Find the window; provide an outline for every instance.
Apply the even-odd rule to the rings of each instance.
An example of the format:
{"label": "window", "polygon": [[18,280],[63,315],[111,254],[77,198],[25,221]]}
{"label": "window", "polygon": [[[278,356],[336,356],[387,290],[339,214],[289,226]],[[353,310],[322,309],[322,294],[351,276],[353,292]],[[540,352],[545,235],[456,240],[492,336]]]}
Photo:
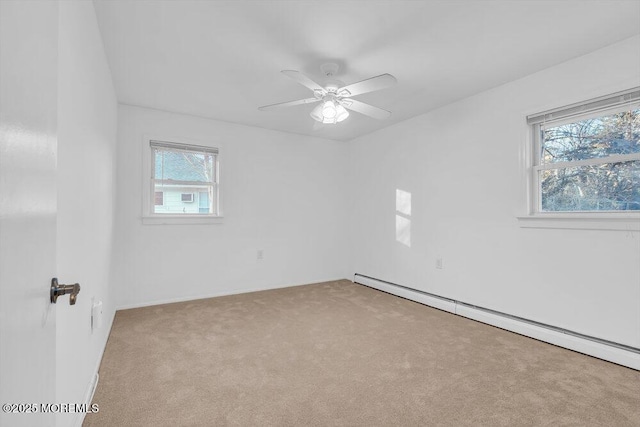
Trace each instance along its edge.
{"label": "window", "polygon": [[148,148],[152,152],[149,160],[150,166],[150,195],[156,202],[150,206],[148,216],[180,216],[184,217],[195,216],[219,217],[218,176],[218,148],[181,144],[170,142],[150,140]]}
{"label": "window", "polygon": [[640,87],[632,90],[528,117],[533,133],[533,155],[531,203],[533,214],[564,213],[607,213],[614,217],[615,213],[640,211]]}

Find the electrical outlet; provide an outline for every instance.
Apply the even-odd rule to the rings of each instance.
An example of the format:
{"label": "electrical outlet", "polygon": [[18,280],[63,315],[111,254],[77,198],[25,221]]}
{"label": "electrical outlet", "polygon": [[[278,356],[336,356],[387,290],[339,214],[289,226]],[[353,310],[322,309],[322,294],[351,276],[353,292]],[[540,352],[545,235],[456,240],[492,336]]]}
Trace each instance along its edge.
{"label": "electrical outlet", "polygon": [[435,265],[436,269],[443,269],[443,262],[442,257],[437,257],[436,260]]}
{"label": "electrical outlet", "polygon": [[257,250],[257,260],[262,260],[264,257],[264,251],[262,249],[258,249],[260,250]]}

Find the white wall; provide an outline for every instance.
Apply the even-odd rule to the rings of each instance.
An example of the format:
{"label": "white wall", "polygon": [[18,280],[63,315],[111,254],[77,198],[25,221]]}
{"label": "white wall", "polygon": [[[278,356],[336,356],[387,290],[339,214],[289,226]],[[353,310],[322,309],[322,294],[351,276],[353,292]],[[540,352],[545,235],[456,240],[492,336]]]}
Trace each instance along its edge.
{"label": "white wall", "polygon": [[[117,269],[115,279],[117,307],[127,307],[308,283],[348,277],[347,221],[348,217],[345,185],[347,166],[347,144],[132,106],[120,105],[119,110],[117,196]],[[142,152],[144,135],[174,140],[182,138],[221,146],[221,180],[224,220],[222,224],[194,225],[143,225],[141,221],[142,209]],[[264,260],[257,261],[258,249],[264,250]]]}
{"label": "white wall", "polygon": [[[57,305],[57,375],[56,402],[82,403],[95,373],[105,345],[115,310],[114,302],[111,295],[110,276],[113,236],[114,190],[115,184],[114,175],[117,128],[117,101],[97,24],[93,2],[63,2],[59,6],[58,152],[58,208],[57,271],[61,283],[81,283],[81,290],[75,306],[69,306],[68,297],[62,297]],[[102,328],[91,332],[91,299],[104,301],[104,320]],[[59,414],[56,425],[71,425],[79,421],[74,414]]]}
{"label": "white wall", "polygon": [[[525,187],[523,183],[522,157],[528,133],[525,115],[640,85],[640,37],[636,37],[496,88],[350,142],[352,201],[353,271],[362,274],[469,303],[640,348],[640,237],[637,232],[520,228],[516,216],[525,213]],[[396,189],[411,192],[410,247],[396,241]],[[435,259],[441,255],[444,269],[435,269]]]}

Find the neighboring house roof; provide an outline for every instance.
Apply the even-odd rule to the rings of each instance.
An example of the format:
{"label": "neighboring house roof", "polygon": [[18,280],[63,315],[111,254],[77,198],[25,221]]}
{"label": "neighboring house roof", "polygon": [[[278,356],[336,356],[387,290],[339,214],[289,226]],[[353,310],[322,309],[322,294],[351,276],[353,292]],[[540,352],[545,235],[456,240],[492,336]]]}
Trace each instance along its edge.
{"label": "neighboring house roof", "polygon": [[207,182],[212,180],[206,176],[207,168],[211,174],[211,163],[205,165],[205,157],[209,159],[212,158],[207,155],[185,152],[162,150],[157,149],[155,157],[155,179]]}

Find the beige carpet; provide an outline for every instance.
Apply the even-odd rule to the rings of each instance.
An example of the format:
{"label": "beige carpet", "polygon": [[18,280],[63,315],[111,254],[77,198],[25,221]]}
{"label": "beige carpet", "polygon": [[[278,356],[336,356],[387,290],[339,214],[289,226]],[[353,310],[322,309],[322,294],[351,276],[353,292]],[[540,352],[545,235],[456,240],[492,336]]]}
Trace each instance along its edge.
{"label": "beige carpet", "polygon": [[640,426],[640,372],[632,370],[431,308],[344,280],[303,286],[122,311],[118,311],[100,370],[100,381],[94,400],[101,411],[87,415],[84,426],[252,426],[359,425],[363,426],[460,425],[514,426],[519,425]]}

